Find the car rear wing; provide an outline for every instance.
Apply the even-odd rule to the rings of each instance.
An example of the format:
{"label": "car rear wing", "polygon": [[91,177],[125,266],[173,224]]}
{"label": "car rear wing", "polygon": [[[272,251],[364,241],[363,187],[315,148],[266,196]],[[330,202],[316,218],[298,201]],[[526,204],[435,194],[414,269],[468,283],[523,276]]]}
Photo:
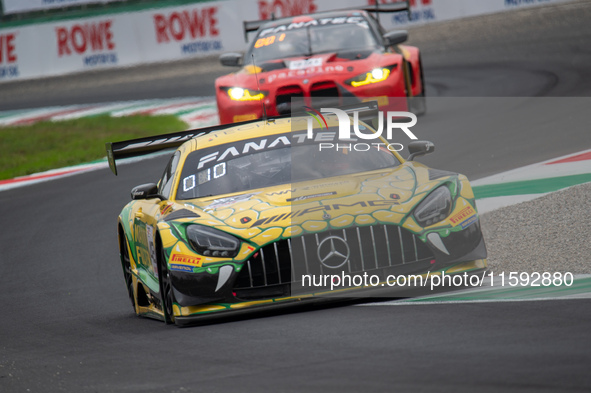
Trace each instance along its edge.
{"label": "car rear wing", "polygon": [[227,124],[179,132],[140,138],[117,142],[106,142],[107,157],[110,169],[117,176],[116,160],[132,157],[145,155],[168,149],[177,148],[185,142],[196,137],[213,131],[225,129],[239,124]]}
{"label": "car rear wing", "polygon": [[[145,155],[168,149],[177,148],[190,139],[213,132],[256,122],[263,120],[261,119],[255,119],[242,122],[225,124],[173,133],[152,136],[117,142],[108,142],[105,144],[109,166],[112,172],[117,176],[116,160]],[[357,104],[342,106],[337,107],[350,114],[357,112],[360,119],[372,118],[378,115],[378,103],[375,101],[370,101]],[[286,115],[268,118],[268,122],[278,119],[307,115],[308,113],[302,110]]]}
{"label": "car rear wing", "polygon": [[[269,20],[258,20],[256,21],[243,21],[243,26],[245,42],[248,42],[248,33],[255,31],[257,31],[263,24],[268,22]],[[271,20],[275,20],[274,15],[272,15],[272,19]]]}
{"label": "car rear wing", "polygon": [[402,11],[410,12],[410,0],[405,0],[394,3],[384,4],[379,4],[379,0],[374,0],[376,4],[372,5],[368,5],[360,8],[359,9],[369,12],[378,13],[387,13],[404,12]]}
{"label": "car rear wing", "polygon": [[[386,4],[379,4],[379,0],[374,0],[375,4],[358,7],[351,7],[342,9],[332,10],[335,11],[360,10],[375,13],[394,13],[407,11],[410,15],[410,0],[405,0],[394,3]],[[252,21],[244,21],[243,23],[244,37],[246,42],[248,42],[248,33],[258,30],[263,24],[276,19],[274,14],[271,14],[271,19]]]}

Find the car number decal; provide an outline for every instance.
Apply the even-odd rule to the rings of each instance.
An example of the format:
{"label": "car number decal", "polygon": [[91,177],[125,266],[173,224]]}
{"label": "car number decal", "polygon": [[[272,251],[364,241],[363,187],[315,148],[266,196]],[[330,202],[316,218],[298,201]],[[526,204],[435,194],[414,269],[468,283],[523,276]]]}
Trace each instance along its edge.
{"label": "car number decal", "polygon": [[312,58],[310,59],[298,60],[290,62],[289,65],[289,69],[292,70],[297,70],[309,68],[314,67],[318,67],[322,66],[322,59],[320,58]]}

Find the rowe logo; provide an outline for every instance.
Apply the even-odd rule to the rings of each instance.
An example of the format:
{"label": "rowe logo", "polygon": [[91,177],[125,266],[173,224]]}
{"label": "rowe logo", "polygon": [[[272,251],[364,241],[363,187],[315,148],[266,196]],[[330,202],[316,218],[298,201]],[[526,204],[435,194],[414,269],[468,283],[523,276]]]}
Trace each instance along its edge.
{"label": "rowe logo", "polygon": [[8,33],[6,34],[0,34],[0,63],[6,63],[8,64],[17,62],[17,56],[15,52],[16,47],[14,42],[16,35],[15,33]]}
{"label": "rowe logo", "polygon": [[[358,139],[365,140],[372,140],[379,139],[386,129],[386,139],[391,141],[394,129],[400,129],[412,140],[418,139],[410,129],[417,123],[417,119],[416,115],[410,112],[405,112],[389,111],[385,114],[379,111],[378,122],[378,127],[375,133],[365,133],[361,131],[368,129],[364,126],[359,124],[359,112],[353,111],[353,124],[351,124],[350,114],[341,109],[333,108],[321,108],[320,112],[309,107],[305,107],[310,116],[307,120],[307,139],[314,139],[313,120],[316,120],[322,130],[324,125],[328,129],[327,121],[323,115],[328,113],[336,115],[339,124],[338,131],[338,140],[345,141],[353,141]],[[336,149],[345,148],[353,149],[359,151],[369,150],[371,147],[366,143],[359,144],[351,144],[343,146],[336,144]],[[398,151],[402,150],[404,146],[398,143],[386,145],[389,150]],[[328,148],[335,148],[335,144],[331,143],[319,143],[319,149]],[[377,150],[384,143],[373,143]],[[404,122],[400,120],[407,117],[410,121]],[[384,118],[386,118],[386,127],[384,127]],[[355,138],[351,135],[352,128]]]}
{"label": "rowe logo", "polygon": [[156,33],[156,39],[159,44],[164,43],[168,43],[172,40],[179,42],[189,37],[194,40],[195,39],[208,36],[215,37],[219,35],[218,22],[218,6],[181,11],[175,11],[168,14],[160,13],[153,15]]}
{"label": "rowe logo", "polygon": [[295,16],[305,14],[315,13],[318,7],[314,0],[258,0],[259,18],[263,20],[271,19],[272,16],[279,17]]}
{"label": "rowe logo", "polygon": [[70,55],[74,52],[77,54],[84,54],[90,51],[94,52],[106,50],[114,50],[115,46],[114,37],[112,29],[112,20],[106,20],[101,22],[81,24],[75,24],[70,27],[65,26],[56,28],[58,56]]}

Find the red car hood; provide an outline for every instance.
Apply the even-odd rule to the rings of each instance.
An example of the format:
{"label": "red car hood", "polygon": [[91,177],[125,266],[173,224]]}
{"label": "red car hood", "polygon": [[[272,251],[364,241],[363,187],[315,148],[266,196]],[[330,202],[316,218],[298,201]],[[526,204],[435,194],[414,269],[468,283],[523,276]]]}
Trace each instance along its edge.
{"label": "red car hood", "polygon": [[378,52],[363,51],[365,52],[346,56],[335,52],[320,54],[312,56],[293,57],[271,61],[260,64],[244,66],[240,71],[221,77],[217,81],[217,86],[227,86],[256,87],[255,70],[261,84],[260,88],[264,91],[264,85],[270,83],[284,82],[288,79],[304,79],[315,75],[326,74],[345,76],[349,75],[352,77],[376,67],[387,65],[387,56]]}

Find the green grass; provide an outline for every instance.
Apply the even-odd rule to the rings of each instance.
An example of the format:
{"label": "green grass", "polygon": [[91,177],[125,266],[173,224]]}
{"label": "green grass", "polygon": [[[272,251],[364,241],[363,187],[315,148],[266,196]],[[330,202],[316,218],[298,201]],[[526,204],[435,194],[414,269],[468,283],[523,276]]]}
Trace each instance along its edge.
{"label": "green grass", "polygon": [[134,116],[114,118],[107,115],[56,122],[45,121],[26,126],[19,126],[0,128],[0,180],[6,179],[97,160],[106,156],[105,143],[186,130],[187,125],[174,116]]}

